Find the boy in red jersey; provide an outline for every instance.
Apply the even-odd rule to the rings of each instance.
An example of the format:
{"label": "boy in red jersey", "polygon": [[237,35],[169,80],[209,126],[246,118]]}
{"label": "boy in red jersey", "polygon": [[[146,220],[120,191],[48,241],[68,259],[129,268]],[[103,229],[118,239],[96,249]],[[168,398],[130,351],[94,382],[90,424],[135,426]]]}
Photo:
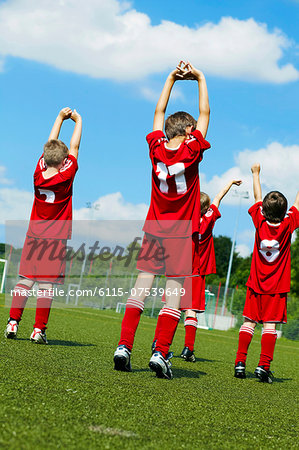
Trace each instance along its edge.
{"label": "boy in red jersey", "polygon": [[262,382],[272,383],[272,374],[270,370],[270,364],[273,359],[274,350],[277,337],[276,330],[276,323],[286,323],[287,319],[286,311],[287,294],[290,290],[291,264],[290,252],[291,236],[294,230],[299,227],[299,191],[294,204],[287,213],[287,200],[279,191],[269,192],[262,201],[262,194],[259,175],[260,171],[260,164],[254,164],[251,168],[253,176],[253,187],[255,203],[248,211],[251,216],[256,229],[255,242],[249,278],[247,282],[247,294],[243,312],[244,322],[240,329],[239,342],[235,363],[235,378],[246,378],[245,367],[248,348],[253,336],[256,323],[263,323],[263,329],[261,341],[261,350],[259,363],[254,373]]}
{"label": "boy in red jersey", "polygon": [[[229,191],[234,184],[238,186],[243,182],[240,180],[232,180],[217,194],[211,205],[210,197],[202,191],[200,195],[201,207],[201,214],[199,236],[200,275],[200,276],[185,279],[184,288],[186,289],[186,293],[183,298],[180,309],[185,312],[185,346],[180,356],[188,362],[195,362],[194,348],[197,326],[197,318],[196,313],[205,312],[205,276],[209,274],[216,273],[216,264],[213,237],[212,233],[216,221],[221,215],[218,208],[222,199]],[[192,299],[189,298],[192,292]],[[189,308],[192,303],[192,309]]]}
{"label": "boy in red jersey", "polygon": [[[35,195],[28,229],[21,257],[19,273],[20,279],[15,288],[8,323],[4,333],[7,338],[16,338],[19,324],[31,289],[36,281],[38,285],[36,312],[34,329],[30,337],[31,341],[38,343],[47,344],[47,340],[45,331],[53,298],[53,284],[60,284],[64,283],[66,246],[67,239],[71,237],[72,219],[72,190],[73,182],[78,166],[77,161],[82,129],[82,122],[81,117],[76,111],[69,108],[64,108],[59,112],[52,129],[48,141],[44,147],[44,152],[38,162],[34,175],[34,187]],[[70,144],[70,150],[58,138],[63,121],[70,118],[76,123]]]}
{"label": "boy in red jersey", "polygon": [[[115,370],[131,371],[130,356],[133,345],[135,333],[144,307],[144,301],[150,290],[156,274],[167,275],[166,290],[166,301],[161,328],[155,351],[150,361],[150,368],[161,378],[173,378],[167,355],[180,318],[180,298],[184,277],[199,273],[198,240],[200,209],[200,192],[198,170],[198,164],[202,160],[203,152],[211,146],[205,139],[209,121],[209,105],[207,88],[205,78],[202,72],[196,69],[189,63],[182,62],[168,76],[155,110],[153,130],[147,137],[152,165],[152,189],[150,206],[143,230],[145,234],[140,254],[167,254],[164,258],[139,258],[137,265],[140,273],[136,281],[134,292],[127,301],[125,314],[122,322],[121,337],[114,355]],[[196,79],[199,87],[199,117],[197,122],[188,113],[178,112],[168,117],[165,123],[166,138],[163,132],[165,113],[173,85],[179,79]]]}

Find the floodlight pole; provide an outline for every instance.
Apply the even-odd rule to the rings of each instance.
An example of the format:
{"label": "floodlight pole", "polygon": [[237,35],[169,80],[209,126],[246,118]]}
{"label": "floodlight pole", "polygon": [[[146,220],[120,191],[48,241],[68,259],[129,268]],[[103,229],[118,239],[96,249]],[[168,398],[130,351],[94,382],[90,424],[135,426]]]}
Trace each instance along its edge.
{"label": "floodlight pole", "polygon": [[226,281],[225,285],[223,302],[222,307],[221,315],[223,315],[226,304],[226,300],[228,289],[230,278],[232,266],[234,252],[237,233],[239,222],[239,220],[241,205],[242,198],[247,199],[249,198],[249,194],[247,191],[241,192],[236,191],[235,194],[239,197],[239,201],[237,214],[234,232],[233,238],[230,255],[229,263],[227,273]]}

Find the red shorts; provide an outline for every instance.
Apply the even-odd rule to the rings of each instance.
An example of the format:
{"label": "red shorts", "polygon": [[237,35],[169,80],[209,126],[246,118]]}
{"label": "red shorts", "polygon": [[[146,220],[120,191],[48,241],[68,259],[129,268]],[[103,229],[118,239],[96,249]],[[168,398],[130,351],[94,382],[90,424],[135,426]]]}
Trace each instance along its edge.
{"label": "red shorts", "polygon": [[199,244],[198,233],[194,233],[192,237],[180,238],[162,238],[145,233],[140,251],[138,256],[137,267],[138,270],[159,275],[164,275],[168,277],[183,277],[199,274]]}
{"label": "red shorts", "polygon": [[40,239],[27,236],[23,247],[20,264],[19,275],[32,280],[40,282],[46,282],[56,284],[64,284],[66,260],[67,240],[47,239]]}
{"label": "red shorts", "polygon": [[205,276],[201,275],[200,276],[190,277],[186,278],[184,282],[183,288],[185,289],[185,294],[181,298],[180,310],[184,311],[188,309],[191,309],[197,312],[205,312]]}
{"label": "red shorts", "polygon": [[280,323],[287,323],[287,293],[271,294],[259,294],[254,292],[251,288],[247,288],[246,300],[243,312],[243,316],[257,323],[271,322]]}

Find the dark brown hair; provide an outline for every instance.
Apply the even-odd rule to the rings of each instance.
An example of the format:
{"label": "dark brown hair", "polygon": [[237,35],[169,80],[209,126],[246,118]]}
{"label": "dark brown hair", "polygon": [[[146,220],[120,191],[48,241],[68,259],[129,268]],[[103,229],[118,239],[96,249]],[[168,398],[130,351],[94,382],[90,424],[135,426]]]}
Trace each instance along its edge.
{"label": "dark brown hair", "polygon": [[177,136],[185,136],[187,126],[192,126],[195,130],[197,124],[194,118],[189,114],[183,111],[179,111],[171,115],[166,119],[165,124],[165,133],[168,139],[169,140]]}
{"label": "dark brown hair", "polygon": [[207,193],[201,192],[200,191],[200,195],[201,211],[201,216],[203,216],[208,210],[210,206],[211,200],[210,202],[210,198]]}
{"label": "dark brown hair", "polygon": [[278,223],[282,221],[286,214],[288,205],[287,200],[283,194],[278,191],[271,191],[264,197],[263,202],[263,213],[266,219],[267,220],[272,223]]}
{"label": "dark brown hair", "polygon": [[69,152],[67,146],[61,141],[56,139],[52,139],[47,142],[44,146],[44,160],[47,166],[50,167],[56,167],[67,157]]}

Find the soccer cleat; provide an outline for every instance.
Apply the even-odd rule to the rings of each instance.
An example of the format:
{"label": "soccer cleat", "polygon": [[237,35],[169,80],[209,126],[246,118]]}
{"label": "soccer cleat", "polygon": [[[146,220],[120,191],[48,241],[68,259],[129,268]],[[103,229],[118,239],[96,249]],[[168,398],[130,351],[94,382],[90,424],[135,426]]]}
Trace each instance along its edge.
{"label": "soccer cleat", "polygon": [[182,358],[186,361],[191,362],[195,362],[196,360],[194,353],[194,351],[191,351],[188,347],[184,347],[184,348],[181,354],[181,358]]}
{"label": "soccer cleat", "polygon": [[160,352],[154,352],[150,360],[149,365],[150,369],[155,372],[157,377],[159,378],[172,379],[173,377],[172,372],[170,368],[171,366],[171,362],[167,359],[164,358]]}
{"label": "soccer cleat", "polygon": [[45,331],[35,327],[30,337],[31,342],[33,342],[39,344],[48,344],[48,343]]}
{"label": "soccer cleat", "polygon": [[131,354],[130,350],[124,345],[119,345],[121,346],[118,346],[114,354],[114,369],[119,371],[130,372],[132,371],[131,366],[130,358]]}
{"label": "soccer cleat", "polygon": [[245,364],[242,362],[237,362],[237,363],[234,369],[234,377],[242,379],[245,379],[246,377],[245,368]]}
{"label": "soccer cleat", "polygon": [[152,342],[151,351],[152,349],[152,355],[155,351],[157,340],[155,340]]}
{"label": "soccer cleat", "polygon": [[273,375],[271,371],[264,368],[264,366],[258,366],[255,370],[254,375],[262,382],[268,383],[272,383],[273,381]]}
{"label": "soccer cleat", "polygon": [[18,327],[18,323],[17,321],[13,319],[9,319],[5,330],[4,332],[4,336],[8,339],[14,339],[17,337]]}

